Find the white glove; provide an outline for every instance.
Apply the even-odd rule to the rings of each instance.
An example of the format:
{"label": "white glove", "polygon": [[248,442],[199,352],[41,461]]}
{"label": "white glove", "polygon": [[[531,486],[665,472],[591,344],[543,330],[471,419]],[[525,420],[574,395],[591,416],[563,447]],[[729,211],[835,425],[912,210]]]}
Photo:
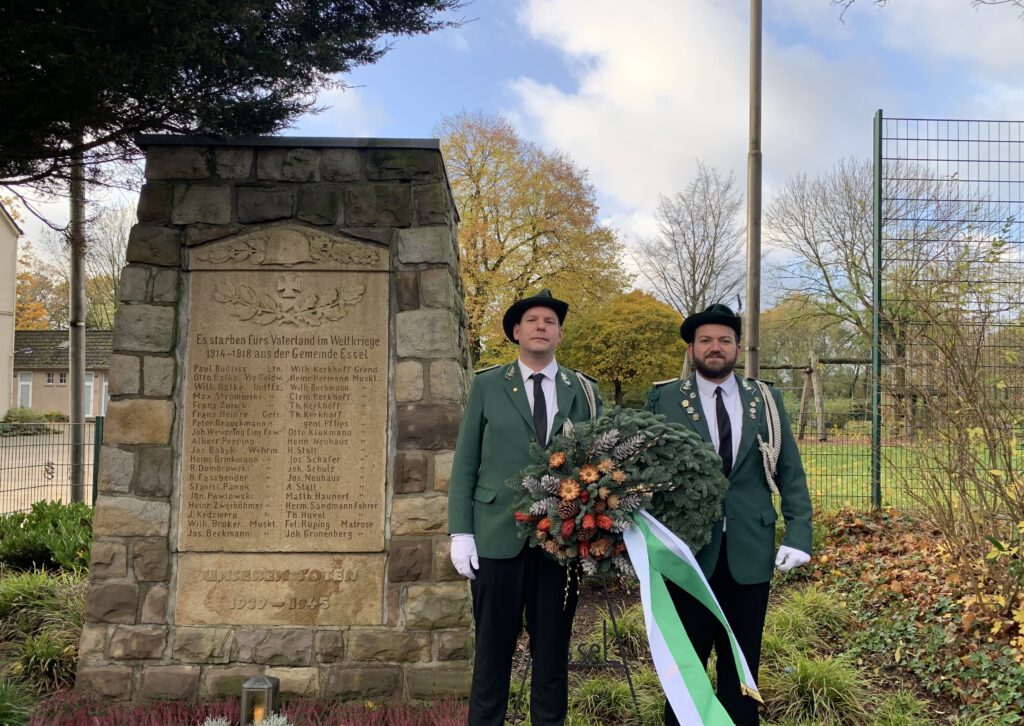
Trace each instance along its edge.
{"label": "white glove", "polygon": [[451,561],[459,574],[471,580],[475,578],[474,570],[480,568],[474,535],[466,533],[451,534]]}
{"label": "white glove", "polygon": [[786,572],[797,567],[807,564],[811,558],[809,554],[797,549],[782,545],[779,549],[775,561],[775,565],[779,571]]}

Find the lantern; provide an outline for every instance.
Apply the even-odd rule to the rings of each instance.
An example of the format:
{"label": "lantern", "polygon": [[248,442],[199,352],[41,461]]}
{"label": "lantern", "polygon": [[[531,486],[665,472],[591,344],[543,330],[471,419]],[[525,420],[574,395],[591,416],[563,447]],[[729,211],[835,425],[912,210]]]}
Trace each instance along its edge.
{"label": "lantern", "polygon": [[260,723],[270,714],[279,711],[279,678],[258,675],[249,678],[243,683],[241,698],[241,726]]}

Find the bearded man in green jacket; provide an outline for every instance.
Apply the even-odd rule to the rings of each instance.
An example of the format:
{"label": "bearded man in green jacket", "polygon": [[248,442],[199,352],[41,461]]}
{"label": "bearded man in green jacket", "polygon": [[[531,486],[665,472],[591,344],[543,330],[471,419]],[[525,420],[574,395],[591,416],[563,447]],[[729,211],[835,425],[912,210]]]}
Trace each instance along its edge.
{"label": "bearded man in green jacket", "polygon": [[470,726],[500,726],[506,715],[513,655],[525,612],[532,662],[530,709],[533,726],[561,726],[567,714],[569,636],[577,602],[575,581],[570,582],[568,571],[537,548],[527,547],[513,517],[514,492],[506,483],[532,462],[530,444],[544,445],[568,421],[584,421],[599,413],[601,404],[596,383],[577,372],[559,366],[555,358],[568,305],[546,290],[516,302],[506,311],[503,322],[506,336],[520,347],[518,361],[476,372],[469,394],[456,447],[449,490],[448,517],[452,561],[457,571],[471,581],[476,638],[476,647],[469,713]]}
{"label": "bearded man in green jacket", "polygon": [[[695,555],[729,622],[755,679],[758,673],[762,636],[773,566],[783,572],[807,563],[811,556],[811,506],[804,471],[780,393],[733,373],[739,354],[741,320],[725,305],[713,304],[704,311],[685,318],[680,330],[696,372],[692,376],[654,384],[645,408],[691,428],[719,453],[730,484],[723,503],[723,517],[712,526],[712,540]],[[742,726],[760,722],[756,701],[742,694],[724,628],[704,605],[668,581],[669,590],[691,642],[705,666],[713,646],[717,652],[717,695],[734,722]],[[779,442],[778,459],[770,481],[759,443],[771,440],[770,425]],[[772,498],[772,487],[778,490],[786,532],[781,546],[775,551],[776,510]],[[671,726],[680,723],[666,701],[665,724]],[[771,424],[771,408],[778,412],[777,428]]]}

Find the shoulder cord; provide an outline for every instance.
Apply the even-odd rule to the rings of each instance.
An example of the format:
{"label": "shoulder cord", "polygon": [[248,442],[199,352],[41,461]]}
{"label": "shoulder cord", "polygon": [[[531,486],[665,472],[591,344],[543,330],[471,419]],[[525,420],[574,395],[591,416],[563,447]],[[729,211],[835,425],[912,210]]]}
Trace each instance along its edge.
{"label": "shoulder cord", "polygon": [[778,488],[774,478],[781,449],[781,424],[778,409],[770,390],[766,384],[760,381],[755,381],[762,395],[764,401],[768,428],[768,442],[764,441],[759,433],[757,437],[758,446],[761,450],[766,478],[769,488],[773,494],[778,494]]}
{"label": "shoulder cord", "polygon": [[[592,388],[584,375],[578,371],[574,371],[580,383],[587,401],[591,421],[597,417],[596,400]],[[567,417],[563,425],[563,436],[572,436],[574,428],[573,422]]]}

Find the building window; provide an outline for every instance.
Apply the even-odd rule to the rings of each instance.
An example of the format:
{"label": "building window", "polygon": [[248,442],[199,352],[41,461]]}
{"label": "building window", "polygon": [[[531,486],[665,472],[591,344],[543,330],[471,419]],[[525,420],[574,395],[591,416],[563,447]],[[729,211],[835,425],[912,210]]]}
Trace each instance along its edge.
{"label": "building window", "polygon": [[32,379],[33,375],[31,371],[23,371],[19,373],[18,406],[24,408],[31,408],[32,398]]}
{"label": "building window", "polygon": [[66,385],[67,383],[67,373],[65,372],[60,372],[59,375],[59,384],[62,385]]}
{"label": "building window", "polygon": [[106,415],[107,406],[109,402],[109,379],[108,375],[104,375],[103,382],[103,392],[101,404],[101,415]]}
{"label": "building window", "polygon": [[93,396],[95,373],[91,371],[86,371],[84,379],[84,389],[83,393],[84,403],[83,409],[85,418],[93,416],[94,405]]}
{"label": "building window", "polygon": [[55,377],[53,371],[47,371],[46,374],[46,385],[53,385],[55,381]]}

